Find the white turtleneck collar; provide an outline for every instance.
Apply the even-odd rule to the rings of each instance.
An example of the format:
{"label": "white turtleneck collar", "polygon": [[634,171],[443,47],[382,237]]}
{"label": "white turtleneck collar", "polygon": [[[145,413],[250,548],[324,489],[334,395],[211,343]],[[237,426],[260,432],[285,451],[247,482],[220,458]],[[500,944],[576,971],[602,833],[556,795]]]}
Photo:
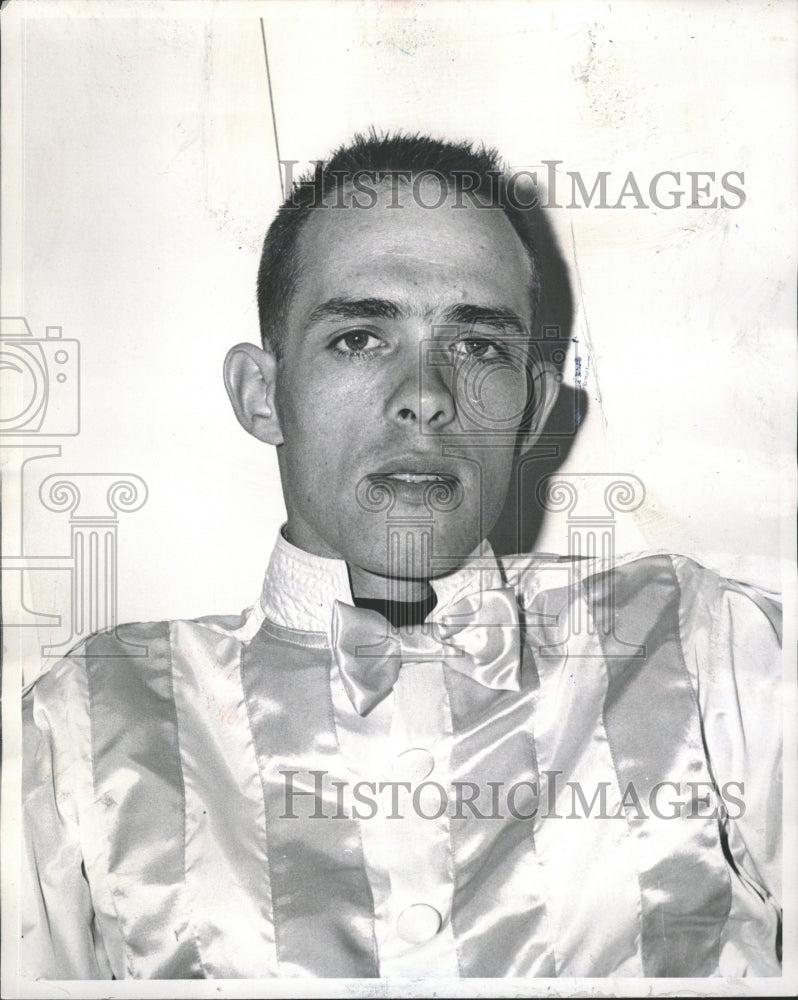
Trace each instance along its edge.
{"label": "white turtleneck collar", "polygon": [[[317,556],[296,547],[285,539],[280,530],[266,573],[261,598],[261,606],[264,616],[275,625],[303,631],[328,633],[335,600],[352,606],[353,602],[347,565],[344,560]],[[503,586],[501,572],[490,544],[484,540],[460,567],[450,574],[429,580],[437,599],[433,617],[466,594]]]}

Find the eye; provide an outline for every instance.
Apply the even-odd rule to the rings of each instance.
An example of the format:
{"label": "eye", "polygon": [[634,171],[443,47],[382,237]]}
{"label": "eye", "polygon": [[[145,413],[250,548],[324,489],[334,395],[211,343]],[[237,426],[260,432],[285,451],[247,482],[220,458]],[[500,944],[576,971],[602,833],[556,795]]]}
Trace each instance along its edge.
{"label": "eye", "polygon": [[372,353],[383,346],[383,342],[375,335],[366,329],[358,328],[346,332],[338,336],[331,342],[330,347],[337,353],[350,357],[355,357]]}
{"label": "eye", "polygon": [[454,352],[466,358],[485,360],[492,360],[506,356],[506,350],[500,342],[483,338],[468,338],[456,342],[453,346]]}

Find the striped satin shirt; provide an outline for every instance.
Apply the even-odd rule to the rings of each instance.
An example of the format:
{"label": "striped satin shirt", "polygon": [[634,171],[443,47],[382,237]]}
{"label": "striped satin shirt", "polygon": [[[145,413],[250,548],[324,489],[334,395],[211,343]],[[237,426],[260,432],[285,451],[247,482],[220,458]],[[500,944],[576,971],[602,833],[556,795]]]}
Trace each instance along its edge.
{"label": "striped satin shirt", "polygon": [[334,601],[352,603],[346,564],[294,549],[279,537],[259,602],[240,617],[127,625],[91,638],[26,690],[24,806],[27,881],[22,887],[24,972],[35,978],[490,977],[779,975],[780,669],[777,605],[754,589],[722,578],[681,556],[632,557],[611,566],[521,555],[497,562],[486,544],[458,572],[435,581],[436,613],[479,588],[510,584],[517,594],[522,623],[520,691],[492,690],[434,660],[404,664],[391,694],[364,717],[356,713],[343,688],[329,641]]}

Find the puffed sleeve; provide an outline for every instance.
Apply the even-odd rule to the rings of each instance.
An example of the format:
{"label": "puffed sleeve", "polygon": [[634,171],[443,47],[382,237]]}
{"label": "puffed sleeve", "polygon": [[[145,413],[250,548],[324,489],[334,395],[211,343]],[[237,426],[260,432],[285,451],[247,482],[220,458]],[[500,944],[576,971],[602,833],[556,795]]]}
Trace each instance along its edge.
{"label": "puffed sleeve", "polygon": [[58,687],[64,671],[57,668],[37,681],[23,696],[23,728],[22,820],[24,833],[20,898],[21,922],[21,974],[28,979],[111,979],[111,971],[96,923],[83,860],[75,785],[90,775],[90,761],[81,759],[81,751],[89,744],[88,733],[84,739],[70,731],[75,716],[66,693]]}
{"label": "puffed sleeve", "polygon": [[781,902],[783,691],[783,665],[781,643],[781,608],[774,596],[757,588],[720,577],[685,559],[676,559],[676,567],[682,589],[682,645],[698,698],[707,752],[714,782],[726,804],[728,846],[736,869],[753,889],[779,907]]}

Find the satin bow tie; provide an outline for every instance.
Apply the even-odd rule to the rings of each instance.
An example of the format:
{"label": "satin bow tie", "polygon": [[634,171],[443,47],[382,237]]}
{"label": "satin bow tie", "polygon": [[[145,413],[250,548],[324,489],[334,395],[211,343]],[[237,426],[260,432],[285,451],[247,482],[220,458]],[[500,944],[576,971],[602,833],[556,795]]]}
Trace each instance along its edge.
{"label": "satin bow tie", "polygon": [[360,715],[366,715],[389,694],[397,680],[403,661],[441,660],[451,669],[471,678],[490,689],[519,691],[520,638],[516,597],[510,588],[483,591],[463,598],[446,608],[446,613],[425,626],[409,630],[394,630],[378,612],[335,602],[332,623],[333,649],[347,694]]}

